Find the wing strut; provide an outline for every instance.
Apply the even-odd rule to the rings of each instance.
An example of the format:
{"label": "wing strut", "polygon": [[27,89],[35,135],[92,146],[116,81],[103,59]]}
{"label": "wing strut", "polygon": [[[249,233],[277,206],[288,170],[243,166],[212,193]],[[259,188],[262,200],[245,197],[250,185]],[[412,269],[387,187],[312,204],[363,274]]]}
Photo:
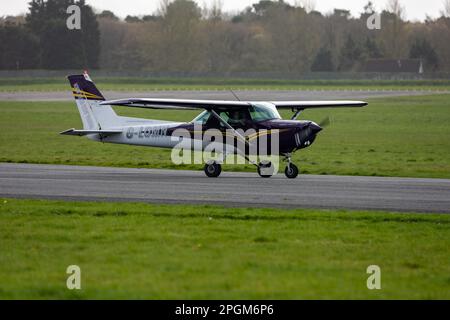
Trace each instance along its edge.
{"label": "wing strut", "polygon": [[296,109],[298,110],[293,109],[292,111],[294,112],[295,111],[294,115],[292,116],[291,120],[297,120],[298,117],[304,109]]}

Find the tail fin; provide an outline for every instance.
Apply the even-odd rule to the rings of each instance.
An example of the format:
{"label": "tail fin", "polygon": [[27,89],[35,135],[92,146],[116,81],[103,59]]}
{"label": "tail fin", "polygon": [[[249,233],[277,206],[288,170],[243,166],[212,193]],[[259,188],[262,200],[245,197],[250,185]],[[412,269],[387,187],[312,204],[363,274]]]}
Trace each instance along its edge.
{"label": "tail fin", "polygon": [[87,73],[86,71],[83,75],[72,75],[68,77],[73,93],[82,121],[84,130],[102,130],[106,128],[110,128],[120,126],[120,121],[118,116],[110,106],[101,106],[100,103],[106,99],[97,88]]}

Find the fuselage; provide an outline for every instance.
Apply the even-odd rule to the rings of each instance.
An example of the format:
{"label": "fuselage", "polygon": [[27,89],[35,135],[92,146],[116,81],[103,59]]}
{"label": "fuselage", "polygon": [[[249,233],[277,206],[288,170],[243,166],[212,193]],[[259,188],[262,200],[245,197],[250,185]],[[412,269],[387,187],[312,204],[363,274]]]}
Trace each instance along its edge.
{"label": "fuselage", "polygon": [[[176,148],[180,146],[191,145],[193,150],[202,152],[209,143],[215,142],[218,149],[223,148],[232,149],[241,146],[246,154],[254,153],[249,146],[264,143],[271,147],[274,139],[278,140],[278,154],[288,154],[300,149],[309,147],[315,141],[316,135],[323,129],[312,121],[301,121],[272,119],[257,122],[244,122],[233,127],[236,131],[232,131],[215,123],[201,123],[194,121],[186,123],[159,121],[153,121],[149,123],[144,122],[114,129],[122,130],[122,134],[105,137],[94,135],[89,136],[92,140],[112,143],[165,148]],[[246,142],[240,138],[245,137]]]}

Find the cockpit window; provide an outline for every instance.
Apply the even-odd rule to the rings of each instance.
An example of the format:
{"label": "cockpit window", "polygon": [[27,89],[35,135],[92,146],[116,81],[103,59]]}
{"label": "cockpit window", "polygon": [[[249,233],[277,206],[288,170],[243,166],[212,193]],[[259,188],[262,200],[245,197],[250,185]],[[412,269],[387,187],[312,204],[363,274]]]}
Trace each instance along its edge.
{"label": "cockpit window", "polygon": [[[252,121],[257,122],[276,119],[282,119],[276,108],[273,104],[261,102],[262,103],[253,103],[248,109],[239,110],[235,110],[225,111],[219,112],[219,116],[225,121],[232,125],[232,126],[247,122],[249,119],[249,113]],[[212,115],[210,111],[205,110],[191,122],[198,123],[204,125],[208,122]]]}
{"label": "cockpit window", "polygon": [[254,103],[249,109],[251,116],[253,121],[258,122],[269,120],[277,119],[281,119],[281,117],[277,110],[275,106],[269,103]]}

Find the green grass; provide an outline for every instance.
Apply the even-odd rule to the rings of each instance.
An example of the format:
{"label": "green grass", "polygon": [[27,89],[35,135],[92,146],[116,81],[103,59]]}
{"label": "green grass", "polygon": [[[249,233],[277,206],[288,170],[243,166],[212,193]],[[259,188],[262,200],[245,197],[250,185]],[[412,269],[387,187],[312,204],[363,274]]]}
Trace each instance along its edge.
{"label": "green grass", "polygon": [[[331,125],[321,133],[313,146],[296,154],[293,160],[300,166],[303,173],[322,174],[419,177],[450,178],[450,95],[431,95],[418,97],[406,97],[371,100],[369,106],[363,109],[329,109],[317,111],[308,111],[302,114],[302,118],[319,121],[330,114],[332,121]],[[197,165],[175,166],[170,159],[171,150],[96,143],[84,138],[61,136],[57,133],[72,127],[81,128],[80,118],[74,102],[0,102],[0,162],[64,164],[151,168],[202,169]],[[195,117],[196,112],[133,110],[120,109],[120,113],[132,116],[179,121],[189,121]],[[256,170],[251,166],[226,166],[226,170]],[[287,112],[282,115],[287,119],[291,114]]]}
{"label": "green grass", "polygon": [[[0,199],[0,299],[207,299],[450,299],[450,267],[449,262],[450,228],[450,215],[395,214],[376,212],[363,212],[224,208],[211,206],[166,206],[142,204],[90,203]],[[74,292],[66,289],[66,268],[70,265],[80,265],[82,272],[82,291]],[[368,265],[377,265],[381,267],[382,290],[369,291],[366,286]]]}
{"label": "green grass", "polygon": [[[149,91],[156,90],[227,90],[231,88],[236,90],[265,89],[302,90],[411,90],[450,91],[450,80],[403,80],[399,81],[383,80],[281,80],[259,79],[229,79],[207,78],[117,78],[95,78],[96,84],[103,90]],[[29,79],[23,78],[4,78],[0,80],[0,91],[20,92],[21,91],[65,91],[69,88],[67,82],[62,78],[33,78]]]}

